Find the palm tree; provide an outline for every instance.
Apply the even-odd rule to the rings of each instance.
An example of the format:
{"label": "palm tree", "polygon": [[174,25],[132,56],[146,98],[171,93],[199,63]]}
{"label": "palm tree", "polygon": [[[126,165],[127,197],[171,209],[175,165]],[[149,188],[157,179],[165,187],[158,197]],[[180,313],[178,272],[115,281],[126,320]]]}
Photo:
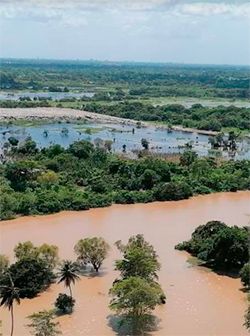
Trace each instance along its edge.
{"label": "palm tree", "polygon": [[14,283],[10,274],[7,275],[9,275],[10,285],[8,286],[1,286],[0,291],[1,301],[0,306],[4,306],[10,310],[11,314],[11,329],[10,336],[13,336],[14,328],[14,315],[13,306],[15,301],[17,304],[21,304],[20,303],[19,289],[18,288],[14,286]]}
{"label": "palm tree", "polygon": [[59,278],[58,284],[59,283],[64,282],[65,286],[68,287],[69,287],[70,295],[72,298],[72,292],[71,285],[72,283],[75,284],[75,281],[80,279],[79,275],[78,277],[78,271],[79,273],[78,267],[75,262],[70,261],[68,260],[64,260],[60,266],[58,274]]}

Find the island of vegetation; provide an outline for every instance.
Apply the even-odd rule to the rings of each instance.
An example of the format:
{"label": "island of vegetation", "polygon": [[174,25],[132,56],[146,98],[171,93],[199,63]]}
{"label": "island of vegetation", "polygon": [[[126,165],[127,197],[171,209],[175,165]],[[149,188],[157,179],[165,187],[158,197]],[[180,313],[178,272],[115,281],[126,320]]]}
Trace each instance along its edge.
{"label": "island of vegetation", "polygon": [[[250,296],[250,274],[249,251],[249,238],[250,228],[246,227],[240,228],[236,226],[230,227],[224,223],[219,221],[211,221],[203,225],[198,226],[192,234],[191,240],[178,244],[175,248],[179,250],[185,250],[199,259],[199,265],[201,265],[209,267],[220,274],[225,274],[233,276],[240,276],[244,291],[248,293],[248,301]],[[250,330],[250,301],[245,316],[245,327]]]}

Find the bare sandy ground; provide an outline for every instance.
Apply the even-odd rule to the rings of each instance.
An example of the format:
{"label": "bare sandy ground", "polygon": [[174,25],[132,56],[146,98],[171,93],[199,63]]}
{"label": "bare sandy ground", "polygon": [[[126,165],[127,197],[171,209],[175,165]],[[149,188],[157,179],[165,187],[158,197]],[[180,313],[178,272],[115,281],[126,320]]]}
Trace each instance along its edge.
{"label": "bare sandy ground", "polygon": [[[106,123],[117,123],[131,125],[136,125],[139,121],[106,115],[75,109],[50,107],[48,108],[36,107],[38,108],[0,108],[0,121],[3,120],[28,119],[32,120],[37,119],[52,119],[56,120],[63,119],[84,119],[95,122]],[[191,128],[185,128],[181,126],[173,126],[173,130],[188,132],[195,132],[200,134],[211,135],[215,135],[218,133],[211,131],[199,130]],[[150,126],[150,123],[144,122],[140,122],[142,126]],[[169,128],[166,126],[162,125],[161,128]]]}
{"label": "bare sandy ground", "polygon": [[58,108],[50,107],[48,108],[38,107],[36,108],[0,108],[0,120],[5,119],[56,119],[54,120],[61,119],[87,119],[95,121],[104,122],[112,122],[123,123],[136,124],[135,120],[124,119],[107,115],[104,115],[86,111],[74,109],[66,108]]}

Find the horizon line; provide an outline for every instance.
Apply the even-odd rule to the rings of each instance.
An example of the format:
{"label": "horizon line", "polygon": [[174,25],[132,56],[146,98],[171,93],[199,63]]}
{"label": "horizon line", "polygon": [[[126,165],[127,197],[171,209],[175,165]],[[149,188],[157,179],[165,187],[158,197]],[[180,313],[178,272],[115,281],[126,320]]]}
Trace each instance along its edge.
{"label": "horizon line", "polygon": [[128,60],[120,60],[120,61],[104,59],[96,59],[92,58],[88,59],[74,58],[75,59],[65,58],[53,58],[25,57],[1,57],[0,55],[0,61],[5,60],[11,60],[34,61],[38,61],[71,62],[80,62],[84,63],[85,62],[89,62],[117,64],[130,64],[132,63],[140,65],[138,64],[172,65],[176,65],[205,66],[220,66],[224,67],[228,66],[235,67],[250,67],[250,64],[242,64],[220,63],[188,63],[184,62],[164,61],[150,61]]}

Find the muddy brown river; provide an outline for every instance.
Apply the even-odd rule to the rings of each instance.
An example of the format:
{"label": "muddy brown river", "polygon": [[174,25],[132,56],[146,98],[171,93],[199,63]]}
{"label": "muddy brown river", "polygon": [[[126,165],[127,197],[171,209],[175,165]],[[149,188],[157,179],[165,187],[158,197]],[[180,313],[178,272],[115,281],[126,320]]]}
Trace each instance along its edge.
{"label": "muddy brown river", "polygon": [[[119,255],[113,243],[120,239],[126,242],[129,236],[139,233],[143,233],[146,239],[152,243],[157,251],[162,266],[159,280],[167,296],[167,304],[158,308],[154,312],[159,319],[159,327],[151,335],[191,335],[208,336],[217,335],[232,336],[249,335],[242,325],[244,312],[246,308],[246,296],[241,290],[241,285],[239,279],[234,279],[227,276],[218,275],[205,268],[193,266],[188,262],[189,255],[173,248],[179,242],[189,238],[194,228],[211,220],[221,220],[230,225],[237,225],[241,226],[249,224],[250,216],[250,192],[239,192],[237,193],[221,193],[197,197],[187,200],[175,202],[159,202],[148,204],[124,205],[114,205],[110,207],[80,212],[63,212],[54,215],[18,218],[14,220],[0,223],[0,252],[5,254],[12,258],[14,246],[19,242],[29,240],[36,244],[48,243],[55,244],[60,248],[60,258],[74,258],[73,246],[81,238],[92,236],[102,236],[108,241],[112,248],[99,276],[95,277],[85,276],[73,288],[73,295],[77,299],[74,314],[58,318],[64,336],[93,335],[117,335],[110,323],[110,311],[108,307],[109,300],[108,291],[116,275],[113,269],[114,261]],[[51,308],[59,292],[68,292],[62,285],[53,284],[50,289],[33,300],[24,299],[19,306],[15,306],[15,336],[31,335],[25,325],[29,322],[26,317],[34,312]],[[0,309],[0,317],[3,321],[3,335],[9,335],[10,318],[7,309]]]}

